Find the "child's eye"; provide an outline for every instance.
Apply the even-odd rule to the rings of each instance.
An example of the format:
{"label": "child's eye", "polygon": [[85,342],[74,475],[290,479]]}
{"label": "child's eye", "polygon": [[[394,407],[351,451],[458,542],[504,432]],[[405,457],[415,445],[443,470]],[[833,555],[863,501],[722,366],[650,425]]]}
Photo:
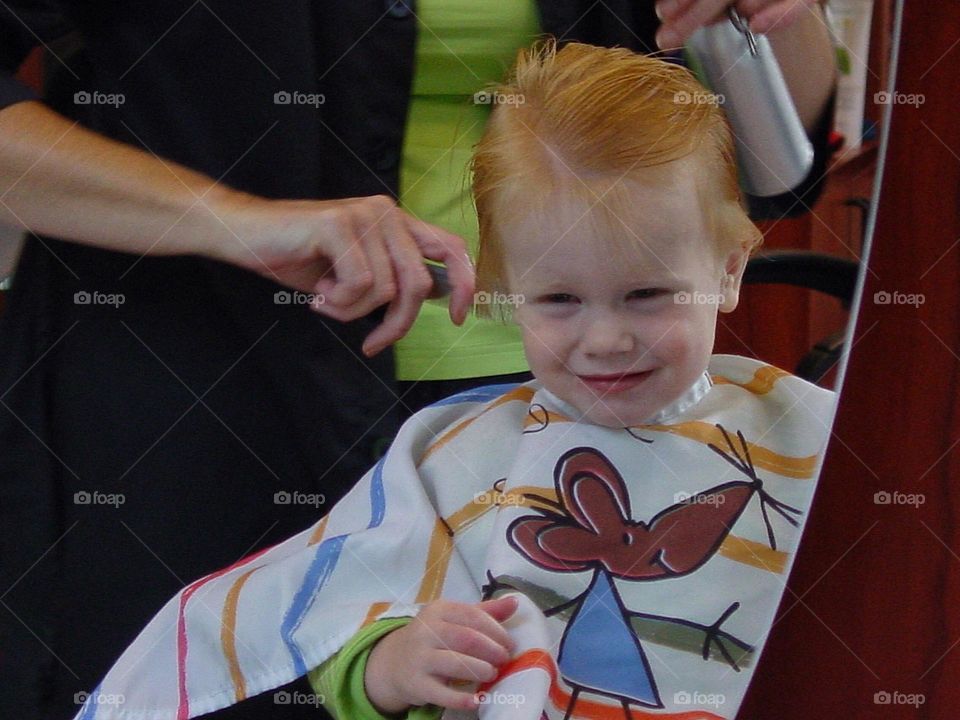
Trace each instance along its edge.
{"label": "child's eye", "polygon": [[575,302],[577,298],[573,295],[568,293],[552,293],[544,296],[543,301],[547,303],[556,304],[565,304]]}
{"label": "child's eye", "polygon": [[665,291],[661,288],[644,288],[631,291],[628,295],[628,299],[645,299],[657,297]]}

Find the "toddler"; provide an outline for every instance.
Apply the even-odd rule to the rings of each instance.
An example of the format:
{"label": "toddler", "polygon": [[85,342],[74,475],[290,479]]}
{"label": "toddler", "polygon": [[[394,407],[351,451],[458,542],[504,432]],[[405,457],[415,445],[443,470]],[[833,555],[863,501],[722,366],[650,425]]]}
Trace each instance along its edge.
{"label": "toddler", "polygon": [[686,69],[627,51],[548,42],[521,54],[510,81],[491,97],[512,99],[496,106],[472,164],[480,231],[478,311],[518,322],[535,381],[523,385],[485,387],[449,398],[420,412],[404,425],[387,454],[330,513],[302,534],[188,586],[155,618],[86,702],[82,718],[191,718],[309,675],[316,694],[276,693],[277,702],[324,702],[338,718],[443,717],[731,719],[735,716],[773,620],[812,497],[833,408],[833,394],[753,359],[711,355],[718,313],[735,309],[746,260],[762,238],[741,209],[730,132],[720,111]]}

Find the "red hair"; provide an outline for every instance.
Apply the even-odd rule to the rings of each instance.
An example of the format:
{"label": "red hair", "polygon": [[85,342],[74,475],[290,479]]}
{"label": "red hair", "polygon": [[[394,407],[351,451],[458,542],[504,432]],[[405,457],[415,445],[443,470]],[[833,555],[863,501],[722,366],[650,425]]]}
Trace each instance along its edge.
{"label": "red hair", "polygon": [[[624,237],[623,226],[612,207],[630,208],[630,194],[638,191],[635,183],[620,183],[621,178],[650,178],[652,167],[670,174],[677,161],[695,162],[698,198],[720,251],[753,250],[763,237],[744,212],[737,177],[732,135],[721,109],[695,77],[682,66],[620,48],[602,48],[572,42],[559,49],[551,39],[521,51],[509,80],[490,94],[495,106],[472,160],[472,183],[479,224],[478,289],[507,293],[501,226],[513,216],[542,212],[550,195],[586,203],[602,212],[589,220],[606,224],[606,237]],[[490,305],[479,308],[489,315]]]}

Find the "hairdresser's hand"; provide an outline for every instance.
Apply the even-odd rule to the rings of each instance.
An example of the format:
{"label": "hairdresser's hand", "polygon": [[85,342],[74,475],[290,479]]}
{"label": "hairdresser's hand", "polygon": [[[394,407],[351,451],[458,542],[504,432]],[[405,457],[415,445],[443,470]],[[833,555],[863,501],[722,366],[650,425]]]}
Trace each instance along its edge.
{"label": "hairdresser's hand", "polygon": [[245,195],[219,214],[234,236],[235,242],[226,244],[224,259],[295,289],[318,296],[313,310],[337,320],[348,321],[364,316],[381,305],[388,304],[383,322],[365,339],[363,350],[370,357],[402,337],[409,329],[433,284],[422,260],[428,258],[446,264],[452,289],[449,315],[456,324],[462,324],[471,305],[474,288],[473,269],[461,238],[403,212],[387,195],[324,201],[266,200]]}
{"label": "hairdresser's hand", "polygon": [[504,597],[472,605],[439,600],[427,605],[411,623],[387,635],[375,645],[369,656],[364,681],[368,698],[377,709],[386,714],[402,712],[411,706],[430,704],[452,709],[474,710],[479,706],[473,689],[456,689],[450,686],[450,681],[485,682],[495,679],[499,667],[510,659],[513,648],[512,640],[500,623],[510,617],[518,607],[516,597]]}
{"label": "hairdresser's hand", "polygon": [[665,49],[679,47],[699,28],[723,18],[731,4],[747,19],[751,30],[757,33],[764,33],[788,27],[805,14],[813,11],[818,0],[738,0],[732,3],[728,0],[658,0],[655,5],[657,13],[663,24],[657,33],[656,40],[660,48]]}
{"label": "hairdresser's hand", "polygon": [[398,210],[391,199],[382,196],[325,201],[288,201],[263,199],[228,187],[201,173],[84,129],[35,100],[3,107],[0,117],[0,223],[105,249],[149,256],[198,255],[244,267],[300,291],[324,296],[316,311],[344,322],[366,315],[380,305],[389,303],[384,322],[365,339],[365,353],[374,355],[408,331],[431,285],[422,257],[445,262],[451,287],[450,312],[453,322],[462,322],[471,304],[474,279],[462,239]]}

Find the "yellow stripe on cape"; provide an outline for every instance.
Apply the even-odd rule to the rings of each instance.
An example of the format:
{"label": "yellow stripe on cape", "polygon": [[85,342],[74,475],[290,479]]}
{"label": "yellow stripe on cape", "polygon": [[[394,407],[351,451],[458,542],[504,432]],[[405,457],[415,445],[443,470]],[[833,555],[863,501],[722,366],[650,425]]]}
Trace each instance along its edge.
{"label": "yellow stripe on cape", "polygon": [[442,435],[431,445],[425,451],[418,464],[422,465],[431,455],[469,427],[473,422],[486,413],[508,402],[519,401],[527,403],[533,398],[534,392],[531,388],[521,385],[491,402],[482,412],[461,422]]}
{"label": "yellow stripe on cape", "polygon": [[766,365],[756,370],[751,380],[744,383],[740,383],[723,376],[711,374],[711,378],[714,384],[728,384],[738,386],[754,394],[759,395],[765,394],[771,391],[777,382],[784,377],[790,377],[791,373],[774,366]]}
{"label": "yellow stripe on cape", "polygon": [[[785,477],[797,479],[810,479],[814,476],[819,456],[816,454],[804,457],[795,457],[782,455],[760,445],[747,443],[748,450],[756,467],[771,471]],[[698,421],[691,421],[672,425],[637,425],[635,429],[675,434],[705,444],[712,444],[722,448],[727,444],[723,435],[715,425]],[[547,416],[548,423],[573,422],[569,417],[550,412]],[[524,428],[544,425],[542,418],[529,416],[524,420]]]}
{"label": "yellow stripe on cape", "polygon": [[[755,467],[764,469],[785,477],[799,479],[813,479],[819,456],[815,454],[804,457],[795,457],[782,455],[760,445],[747,443],[747,448]],[[650,431],[665,432],[684,437],[705,444],[711,444],[722,448],[726,447],[726,438],[716,425],[699,421],[691,421],[672,425],[650,425],[637,427]]]}

